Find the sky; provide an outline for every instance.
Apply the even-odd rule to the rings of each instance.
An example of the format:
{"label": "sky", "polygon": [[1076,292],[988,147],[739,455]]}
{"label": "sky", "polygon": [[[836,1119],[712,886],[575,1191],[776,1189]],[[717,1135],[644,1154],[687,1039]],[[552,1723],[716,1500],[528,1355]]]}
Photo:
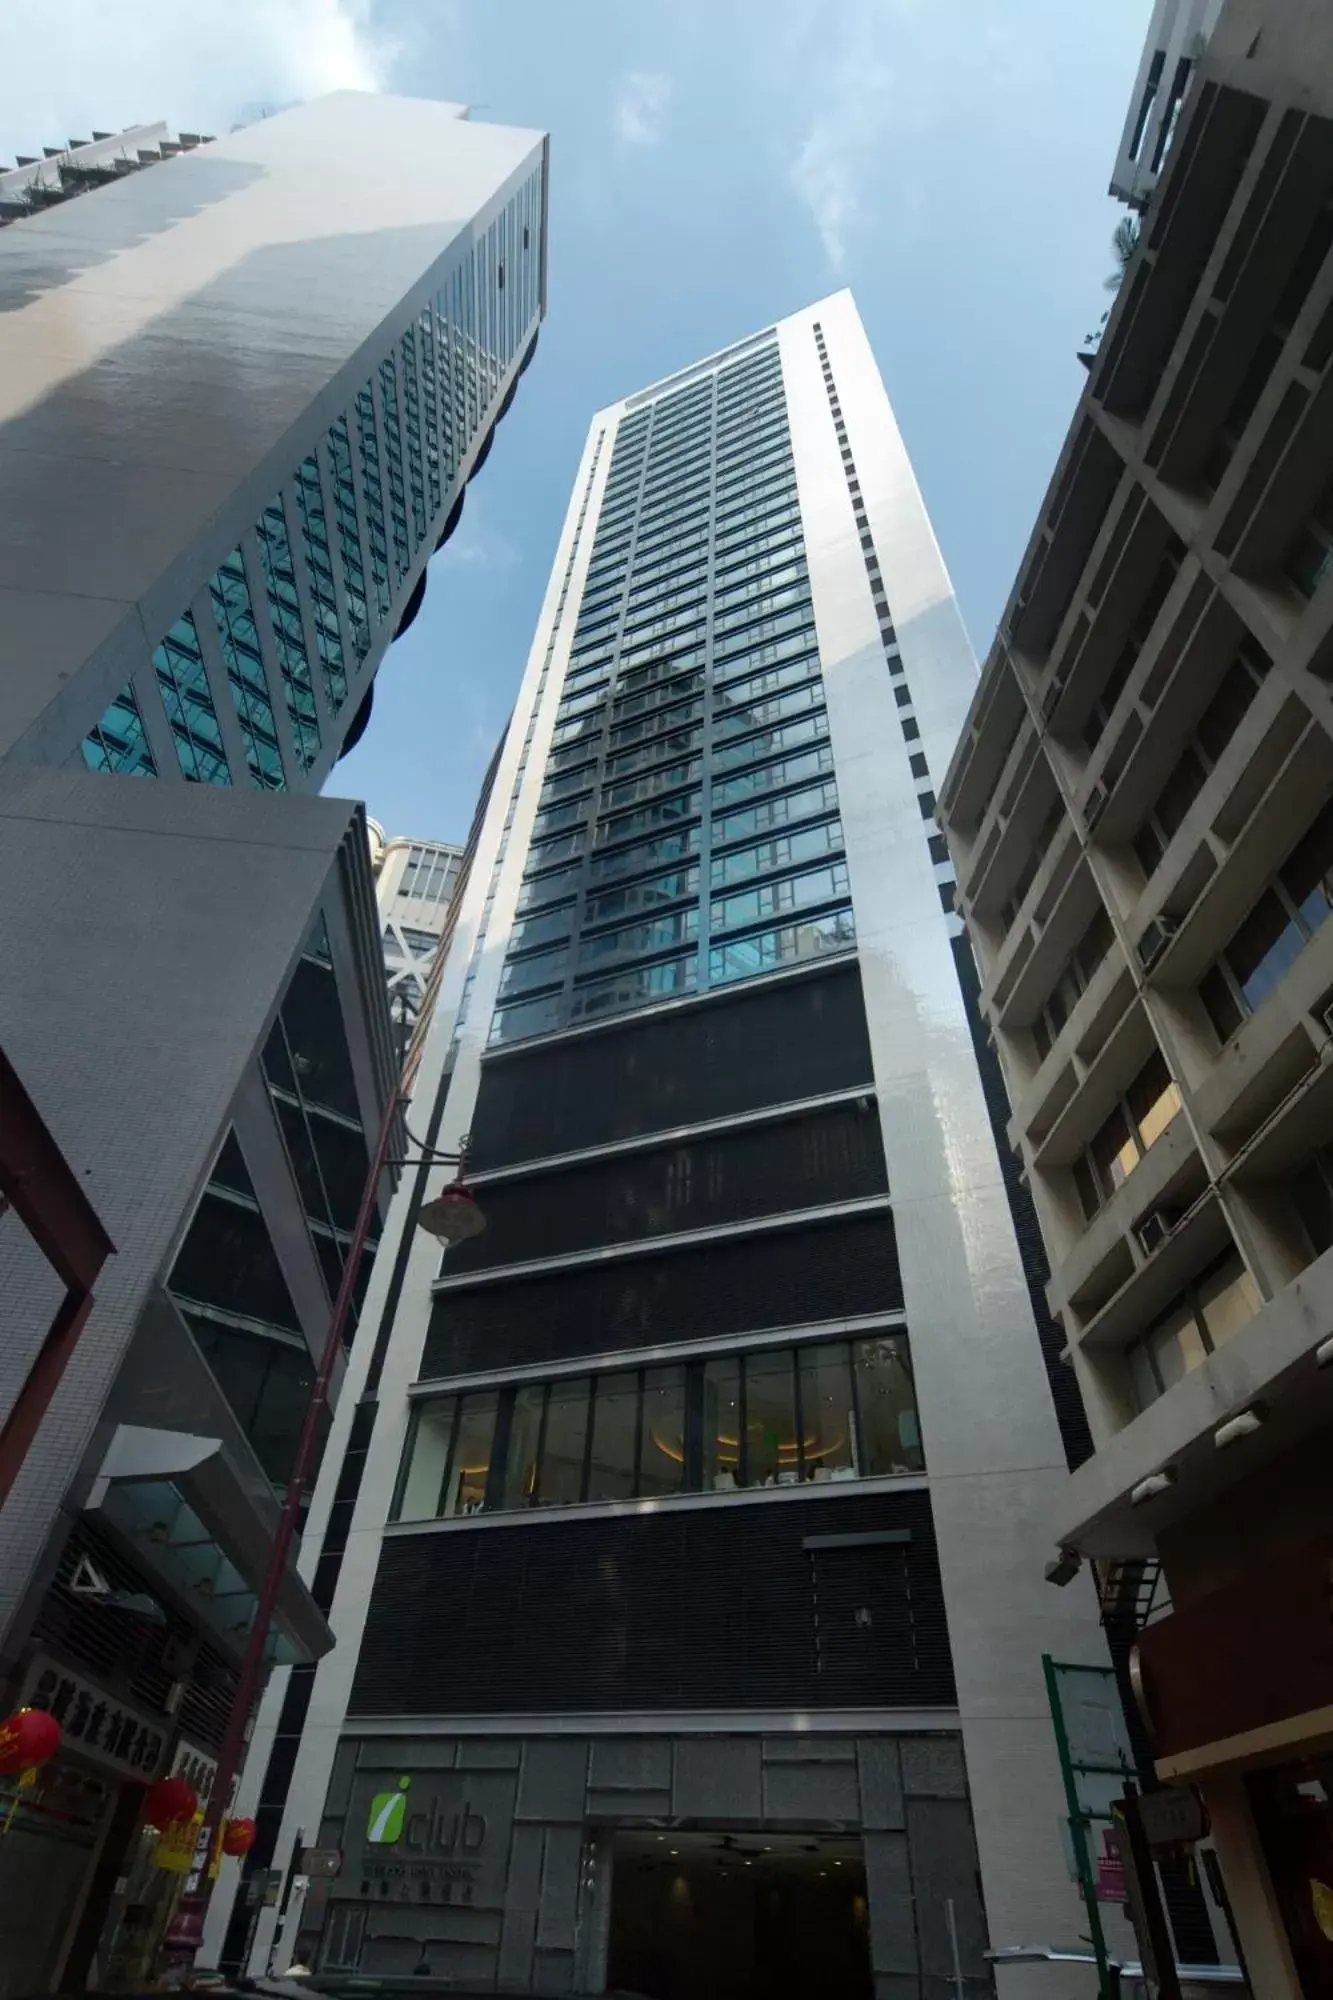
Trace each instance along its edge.
{"label": "sky", "polygon": [[596,409],[847,284],[854,291],[977,652],[987,651],[1080,389],[1077,346],[1102,313],[1118,208],[1105,191],[1150,11],[1150,0],[73,0],[31,8],[9,0],[0,81],[0,160],[98,130],[164,118],[176,129],[218,131],[327,89],[356,87],[467,101],[477,117],[551,132],[549,311],[537,352],[448,548],[432,560],[422,613],[380,667],[372,725],[327,789],[360,796],[390,833],[464,839],[478,786],[518,688],[588,423]]}

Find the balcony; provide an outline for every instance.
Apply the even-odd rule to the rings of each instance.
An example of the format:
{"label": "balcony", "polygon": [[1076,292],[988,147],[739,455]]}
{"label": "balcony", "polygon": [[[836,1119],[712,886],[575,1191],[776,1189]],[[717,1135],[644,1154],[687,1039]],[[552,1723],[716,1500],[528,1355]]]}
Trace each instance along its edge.
{"label": "balcony", "polygon": [[1140,1225],[1153,1213],[1184,1218],[1207,1187],[1206,1174],[1196,1149],[1187,1117],[1180,1111],[1109,1200],[1090,1221],[1081,1240],[1054,1271],[1054,1284],[1086,1327],[1137,1272],[1155,1259],[1163,1259],[1163,1269],[1170,1269],[1176,1258],[1170,1255],[1171,1236],[1158,1247],[1147,1251],[1137,1233]]}
{"label": "balcony", "polygon": [[[1236,1334],[1111,1438],[1070,1478],[1054,1539],[1099,1559],[1153,1555],[1159,1535],[1215,1500],[1217,1496],[1292,1451],[1304,1439],[1333,1424],[1333,1369],[1318,1369],[1313,1350],[1328,1333],[1333,1296],[1333,1250],[1310,1265]],[[1166,1277],[1159,1296],[1147,1297],[1146,1267],[1130,1290],[1143,1295],[1125,1339],[1210,1255],[1207,1210],[1217,1208],[1212,1200],[1178,1232],[1192,1261]],[[1259,1402],[1267,1414],[1259,1431],[1221,1450],[1214,1441],[1219,1425]],[[1143,1479],[1165,1469],[1174,1475],[1171,1487],[1136,1507],[1129,1498]]]}

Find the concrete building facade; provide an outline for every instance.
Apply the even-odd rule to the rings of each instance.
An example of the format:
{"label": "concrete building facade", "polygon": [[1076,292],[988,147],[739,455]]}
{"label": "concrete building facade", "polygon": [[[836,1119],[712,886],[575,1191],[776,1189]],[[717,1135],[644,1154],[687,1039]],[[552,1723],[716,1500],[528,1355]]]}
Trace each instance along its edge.
{"label": "concrete building facade", "polygon": [[[487,1232],[439,1261],[410,1223],[439,1170],[417,1177],[391,1213],[309,1531],[336,1538],[338,1653],[266,1701],[246,1797],[273,1752],[293,1774],[273,1858],[284,1869],[304,1840],[342,1849],[344,1870],[250,1927],[250,1964],[297,1949],[322,1963],[553,1993],[645,1982],[644,1936],[658,1937],[657,1982],[758,1978],[766,1949],[811,1979],[810,1950],[838,1952],[839,1992],[921,1996],[960,1976],[987,1989],[986,1941],[1070,1940],[1081,1922],[1058,1835],[1063,1802],[1039,1656],[1104,1660],[1091,1590],[1048,1591],[1040,1536],[1070,1464],[1003,1172],[976,1060],[934,792],[974,689],[976,666],[854,302],[843,292],[600,413],[593,421],[481,837],[416,1092],[445,1148],[464,1139]],[[1046,1990],[1030,1969],[1005,1969],[1005,1996]]]}
{"label": "concrete building facade", "polygon": [[1327,1202],[1333,1035],[1333,525],[1333,254],[1333,26],[1322,7],[1238,4],[1225,7],[1186,100],[1163,177],[1073,423],[942,792],[942,811],[982,980],[981,1002],[1010,1084],[1012,1125],[1051,1260],[1050,1304],[1062,1324],[1096,1447],[1050,1512],[1052,1539],[1097,1563],[1108,1617],[1137,1625],[1137,1683],[1161,1781],[1202,1788],[1254,1993],[1279,1997],[1326,1990],[1333,1951],[1318,1892],[1329,1838],[1327,1628],[1319,1605],[1332,1528],[1323,1476],[1333,1424],[1333,1243]]}
{"label": "concrete building facade", "polygon": [[1136,209],[1146,209],[1165,164],[1193,73],[1204,53],[1224,0],[1155,0],[1110,183],[1110,193]]}
{"label": "concrete building facade", "polygon": [[447,928],[451,903],[463,872],[465,849],[457,845],[398,837],[386,838],[377,822],[368,821],[391,1015],[400,1047],[406,1049],[427,994],[435,959]]}

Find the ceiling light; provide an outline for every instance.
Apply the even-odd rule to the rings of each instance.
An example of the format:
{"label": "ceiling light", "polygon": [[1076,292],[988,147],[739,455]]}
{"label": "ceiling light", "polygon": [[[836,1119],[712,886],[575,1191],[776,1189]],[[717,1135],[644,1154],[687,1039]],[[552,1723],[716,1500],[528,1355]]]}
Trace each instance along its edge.
{"label": "ceiling light", "polygon": [[1223,1448],[1252,1435],[1263,1427],[1266,1413],[1261,1405],[1255,1405],[1219,1426],[1214,1435],[1215,1447]]}
{"label": "ceiling light", "polygon": [[1175,1484],[1176,1476],[1174,1468],[1168,1468],[1146,1477],[1132,1488],[1130,1494],[1131,1505],[1139,1506],[1169,1490]]}

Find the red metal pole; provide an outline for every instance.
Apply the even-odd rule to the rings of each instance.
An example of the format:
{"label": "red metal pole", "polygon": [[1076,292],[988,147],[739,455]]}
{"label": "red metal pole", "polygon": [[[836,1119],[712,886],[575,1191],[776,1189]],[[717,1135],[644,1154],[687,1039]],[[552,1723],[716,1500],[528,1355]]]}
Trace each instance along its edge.
{"label": "red metal pole", "polygon": [[217,1828],[245,1751],[247,1723],[259,1686],[266,1646],[315,1452],[320,1412],[324,1408],[374,1210],[379,1182],[386,1162],[395,1121],[408,1102],[399,1085],[387,1106],[363,1192],[356,1224],[297,1445],[296,1454],[219,1754],[218,1767],[204,1816],[207,1858],[196,1893],[184,1901],[173,1931],[182,1947],[199,1946],[212,1891],[212,1860]]}

